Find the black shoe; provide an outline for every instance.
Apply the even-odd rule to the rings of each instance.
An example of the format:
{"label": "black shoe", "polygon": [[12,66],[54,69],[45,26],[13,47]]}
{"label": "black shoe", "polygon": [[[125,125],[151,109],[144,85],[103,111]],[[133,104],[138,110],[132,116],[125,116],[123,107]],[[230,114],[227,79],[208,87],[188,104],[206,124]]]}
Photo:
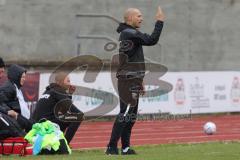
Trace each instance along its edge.
{"label": "black shoe", "polygon": [[137,153],[136,154],[135,150],[129,148],[126,152],[123,152],[123,149],[121,153],[123,155],[136,155]]}
{"label": "black shoe", "polygon": [[110,155],[118,155],[119,154],[118,149],[118,148],[113,147],[115,148],[111,147],[107,147],[106,152],[105,150],[105,154]]}

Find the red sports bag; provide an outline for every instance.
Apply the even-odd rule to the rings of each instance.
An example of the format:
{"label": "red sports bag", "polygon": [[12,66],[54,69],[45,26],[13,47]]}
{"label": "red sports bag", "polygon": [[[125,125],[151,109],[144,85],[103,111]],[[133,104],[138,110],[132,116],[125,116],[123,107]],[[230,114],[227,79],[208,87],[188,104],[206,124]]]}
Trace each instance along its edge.
{"label": "red sports bag", "polygon": [[15,137],[13,138],[7,138],[3,140],[0,140],[0,154],[7,155],[14,154],[23,156],[28,155],[32,155],[32,145],[27,142],[29,141],[27,141],[22,137]]}

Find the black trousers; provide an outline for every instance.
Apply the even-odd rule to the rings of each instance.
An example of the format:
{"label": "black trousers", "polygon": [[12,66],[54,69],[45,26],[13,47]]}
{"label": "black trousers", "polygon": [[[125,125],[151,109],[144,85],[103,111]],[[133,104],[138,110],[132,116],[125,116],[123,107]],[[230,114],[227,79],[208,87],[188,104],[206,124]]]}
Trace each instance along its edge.
{"label": "black trousers", "polygon": [[22,125],[21,127],[17,120],[13,118],[6,114],[0,112],[0,139],[4,139],[10,137],[23,137],[27,134],[26,133],[22,127]]}
{"label": "black trousers", "polygon": [[69,144],[74,136],[79,127],[81,123],[82,122],[63,122],[57,119],[52,119],[51,121],[58,124],[60,126],[60,130],[63,132],[65,132],[65,135],[64,135],[68,143]]}
{"label": "black trousers", "polygon": [[18,114],[17,121],[20,126],[22,126],[20,127],[26,131],[24,132],[29,132],[32,128],[33,123],[34,125],[34,120],[30,119],[28,119],[24,117],[20,114]]}
{"label": "black trousers", "polygon": [[116,148],[119,140],[121,138],[122,145],[122,149],[127,148],[125,147],[130,147],[130,140],[132,128],[134,125],[137,118],[138,105],[139,99],[139,91],[141,87],[142,89],[142,79],[119,79],[118,82],[118,89],[120,101],[120,111],[115,120],[112,131],[110,141],[108,145],[109,147]]}
{"label": "black trousers", "polygon": [[[48,119],[51,121],[58,124],[60,128],[61,131],[66,133],[64,134],[66,135],[64,135],[68,143],[69,144],[74,136],[80,125],[83,119],[78,119],[80,120],[78,121],[62,121],[55,117],[54,119]],[[70,109],[71,112],[73,113],[77,113],[83,118],[83,112],[82,112],[79,110],[74,106],[73,105]]]}

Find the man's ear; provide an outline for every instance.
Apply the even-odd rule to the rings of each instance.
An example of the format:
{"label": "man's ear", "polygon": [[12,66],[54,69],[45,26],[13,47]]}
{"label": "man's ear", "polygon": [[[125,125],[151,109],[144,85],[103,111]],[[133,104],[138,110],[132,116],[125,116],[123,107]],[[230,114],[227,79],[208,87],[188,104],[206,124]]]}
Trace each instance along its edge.
{"label": "man's ear", "polygon": [[131,25],[132,27],[133,21],[133,16],[131,16],[133,15],[129,16],[128,20],[129,22],[128,21],[129,25]]}

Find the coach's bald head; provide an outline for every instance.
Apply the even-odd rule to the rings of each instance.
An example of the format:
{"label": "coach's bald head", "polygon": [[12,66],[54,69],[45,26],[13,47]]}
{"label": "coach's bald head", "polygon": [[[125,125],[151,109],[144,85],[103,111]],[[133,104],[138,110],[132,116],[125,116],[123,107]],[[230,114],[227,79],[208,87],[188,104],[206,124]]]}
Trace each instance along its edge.
{"label": "coach's bald head", "polygon": [[140,28],[141,26],[141,24],[143,20],[142,14],[139,9],[135,8],[129,8],[125,11],[124,16],[124,22],[129,25],[130,25],[135,28]]}

